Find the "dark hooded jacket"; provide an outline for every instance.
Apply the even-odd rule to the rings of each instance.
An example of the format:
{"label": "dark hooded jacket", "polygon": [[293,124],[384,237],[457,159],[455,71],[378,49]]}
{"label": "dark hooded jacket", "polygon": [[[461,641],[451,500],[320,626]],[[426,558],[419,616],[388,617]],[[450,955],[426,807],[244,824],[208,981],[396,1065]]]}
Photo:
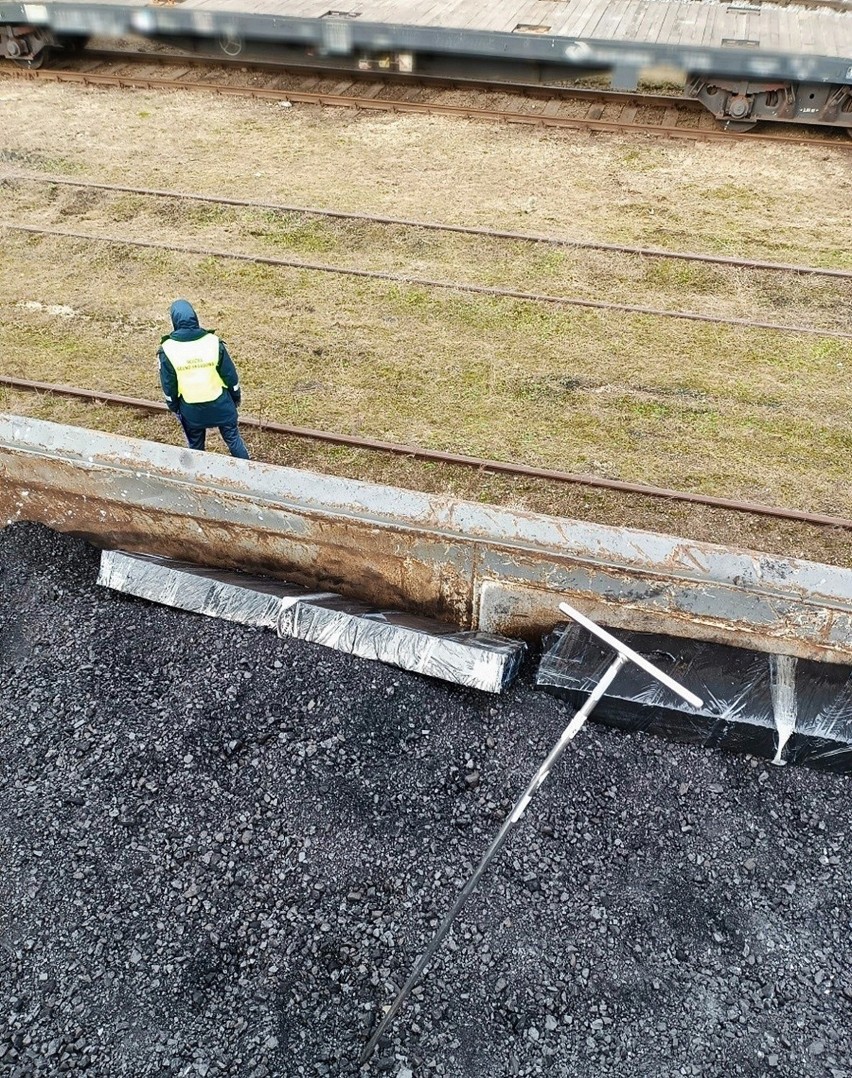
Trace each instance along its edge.
{"label": "dark hooded jacket", "polygon": [[[224,344],[220,341],[217,370],[225,385],[219,397],[210,402],[190,404],[178,396],[178,380],[174,368],[161,347],[158,353],[160,382],[168,407],[181,416],[186,423],[193,427],[210,427],[237,422],[237,409],[242,401],[238,375],[234,364]],[[170,313],[174,332],[163,337],[161,343],[169,339],[185,342],[199,339],[212,331],[200,328],[196,313],[190,303],[184,300],[177,300],[171,305]]]}

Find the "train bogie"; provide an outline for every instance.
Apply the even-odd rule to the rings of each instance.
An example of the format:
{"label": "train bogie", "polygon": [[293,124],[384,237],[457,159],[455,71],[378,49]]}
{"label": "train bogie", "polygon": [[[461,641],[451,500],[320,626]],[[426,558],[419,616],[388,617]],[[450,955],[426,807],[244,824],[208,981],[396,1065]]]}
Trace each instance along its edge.
{"label": "train bogie", "polygon": [[26,26],[0,26],[0,56],[13,61],[23,66],[40,67],[48,57],[54,38],[52,33],[43,27]]}
{"label": "train bogie", "polygon": [[687,95],[699,100],[721,121],[740,130],[766,120],[830,126],[852,129],[852,85],[835,85],[823,83],[794,83],[782,81],[763,82],[747,80],[723,79],[701,76],[689,78],[686,88]]}
{"label": "train bogie", "polygon": [[44,26],[18,25],[0,25],[0,58],[11,60],[21,66],[37,69],[44,65],[57,50],[67,53],[81,51],[88,43],[88,36],[83,34],[67,34],[57,35]]}

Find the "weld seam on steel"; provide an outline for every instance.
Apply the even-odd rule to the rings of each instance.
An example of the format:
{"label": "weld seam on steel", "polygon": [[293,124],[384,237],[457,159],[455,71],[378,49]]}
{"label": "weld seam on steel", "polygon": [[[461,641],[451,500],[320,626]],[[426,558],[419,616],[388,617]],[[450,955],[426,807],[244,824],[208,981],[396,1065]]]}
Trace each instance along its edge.
{"label": "weld seam on steel", "polygon": [[[308,428],[299,428],[246,416],[240,419],[241,425],[261,431],[329,443],[364,450],[376,451],[446,464],[475,468],[479,470],[573,484],[618,492],[685,502],[736,512],[743,512],[813,525],[835,527],[852,531],[852,519],[843,518],[728,499],[583,475],[449,453],[408,445],[368,439]],[[165,403],[1,375],[0,384],[19,389],[39,391],[159,413],[167,412]]]}
{"label": "weld seam on steel", "polygon": [[713,255],[572,239],[553,235],[457,225],[447,223],[360,213],[317,207],[300,206],[165,189],[143,188],[19,172],[8,172],[0,178],[50,185],[58,185],[118,193],[127,193],[162,198],[170,198],[244,208],[272,210],[282,213],[289,213],[453,233],[469,236],[518,241],[577,249],[619,253],[644,257],[698,262],[731,267],[848,279],[852,279],[852,270],[734,258],[729,256]]}
{"label": "weld seam on steel", "polygon": [[409,286],[439,289],[540,303],[684,320],[836,339],[852,340],[852,332],[763,322],[701,314],[696,312],[670,310],[561,296],[526,292],[471,283],[412,277],[388,272],[335,266],[331,264],[305,262],[300,260],[261,255],[253,255],[216,249],[83,233],[77,231],[46,228],[15,223],[0,222],[0,227],[19,232],[179,253],[247,262],[253,264],[296,269],[393,282]]}
{"label": "weld seam on steel", "polygon": [[55,69],[9,70],[0,68],[0,76],[46,81],[78,83],[95,86],[101,85],[132,89],[204,91],[221,95],[252,98],[260,100],[283,100],[320,106],[361,108],[367,110],[446,116],[458,118],[559,129],[597,131],[614,133],[639,132],[657,135],[670,139],[684,138],[693,141],[719,141],[728,142],[745,140],[792,144],[798,147],[838,149],[847,154],[852,148],[838,141],[750,132],[733,132],[696,128],[679,128],[660,125],[550,116],[466,107],[320,93],[209,83],[194,83],[175,80],[81,72]]}

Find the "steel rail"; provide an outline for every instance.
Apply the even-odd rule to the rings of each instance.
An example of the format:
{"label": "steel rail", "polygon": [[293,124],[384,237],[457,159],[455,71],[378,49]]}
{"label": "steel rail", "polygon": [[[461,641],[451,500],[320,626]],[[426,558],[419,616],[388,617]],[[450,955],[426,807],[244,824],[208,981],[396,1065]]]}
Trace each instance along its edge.
{"label": "steel rail", "polygon": [[829,339],[852,340],[852,332],[776,323],[627,304],[524,291],[477,284],[416,277],[384,271],[360,269],[265,255],[255,255],[218,249],[85,233],[72,230],[58,229],[0,221],[0,228],[29,234],[82,240],[93,242],[241,261],[253,264],[296,269],[398,283],[406,286],[438,289],[546,304],[666,318],[814,336]]}
{"label": "steel rail", "polygon": [[680,128],[664,124],[631,123],[588,118],[566,117],[463,106],[366,97],[263,87],[237,86],[208,82],[185,82],[178,79],[160,79],[147,76],[113,75],[47,68],[43,69],[10,68],[0,69],[3,77],[149,90],[195,90],[227,96],[247,97],[262,100],[283,100],[306,104],[440,116],[551,128],[615,133],[638,132],[677,139],[727,141],[742,139],[822,149],[837,148],[846,153],[852,151],[852,144],[847,140],[766,134],[759,132],[736,132],[699,128]]}
{"label": "steel rail", "polygon": [[521,232],[372,214],[213,195],[169,189],[136,187],[125,185],[72,179],[46,174],[36,174],[19,171],[10,171],[0,176],[0,181],[10,180],[161,198],[169,198],[242,208],[269,210],[285,213],[445,232],[469,236],[526,242],[584,250],[591,250],[666,259],[698,262],[740,268],[847,279],[852,279],[852,270],[736,258],[731,256],[714,255],[573,239],[549,234]]}
{"label": "steel rail", "polygon": [[[241,415],[241,426],[260,431],[357,449],[384,453],[437,463],[476,469],[480,471],[555,482],[672,501],[820,526],[852,530],[852,519],[705,495],[568,472],[427,449],[422,447],[363,438],[315,429],[297,427]],[[0,374],[0,384],[13,389],[48,393],[60,396],[161,414],[168,411],[165,403],[59,384],[31,380]]]}

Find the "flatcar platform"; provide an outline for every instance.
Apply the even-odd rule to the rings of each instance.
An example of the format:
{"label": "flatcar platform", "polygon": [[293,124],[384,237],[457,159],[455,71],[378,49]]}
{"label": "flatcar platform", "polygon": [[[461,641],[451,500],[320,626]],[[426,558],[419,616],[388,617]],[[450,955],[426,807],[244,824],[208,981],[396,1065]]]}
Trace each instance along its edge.
{"label": "flatcar platform", "polygon": [[287,63],[307,62],[333,68],[432,74],[500,81],[546,83],[575,78],[579,72],[608,71],[615,89],[634,90],[647,72],[674,71],[690,96],[700,99],[717,117],[737,126],[750,126],[759,120],[782,120],[852,128],[852,13],[843,10],[680,0],[596,0],[582,6],[559,0],[335,0],[275,0],[189,0],[172,6],[58,1],[50,4],[0,3],[0,55],[32,63],[47,42],[92,35],[142,34],[193,49],[214,49],[234,57],[259,48]]}
{"label": "flatcar platform", "polygon": [[322,0],[183,0],[182,9],[215,12],[242,12],[249,14],[325,21],[330,23],[371,24],[458,32],[459,43],[476,34],[506,34],[537,37],[558,50],[566,37],[594,43],[628,43],[687,48],[763,49],[791,54],[847,58],[852,57],[852,18],[840,11],[766,6],[749,3],[716,3],[663,0],[594,0],[579,6],[564,0],[456,0],[435,3],[429,0],[347,0],[335,10]]}

